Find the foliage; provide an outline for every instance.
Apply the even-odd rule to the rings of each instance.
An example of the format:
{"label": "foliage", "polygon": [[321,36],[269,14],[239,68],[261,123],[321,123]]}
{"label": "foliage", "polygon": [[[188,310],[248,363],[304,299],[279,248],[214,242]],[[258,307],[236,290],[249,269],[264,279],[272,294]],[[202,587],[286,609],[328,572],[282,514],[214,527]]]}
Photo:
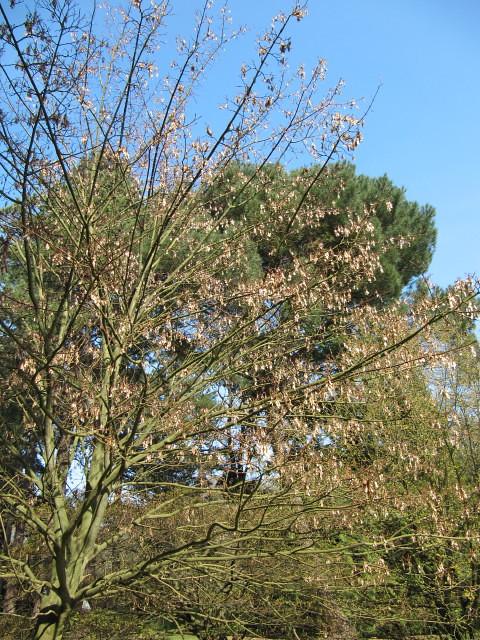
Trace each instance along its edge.
{"label": "foliage", "polygon": [[[361,220],[368,210],[368,220],[373,226],[372,239],[379,254],[381,266],[372,282],[363,284],[357,295],[369,298],[372,303],[384,304],[398,297],[405,286],[428,269],[436,237],[433,220],[436,211],[430,205],[421,206],[406,199],[405,190],[395,186],[387,176],[376,178],[355,174],[355,168],[351,163],[341,162],[325,166],[317,164],[288,172],[281,164],[266,164],[262,169],[260,180],[251,180],[258,171],[257,165],[232,164],[208,192],[211,214],[215,215],[228,209],[227,218],[235,220],[245,220],[251,227],[252,242],[247,254],[252,273],[263,273],[272,268],[288,269],[294,256],[298,259],[306,259],[312,251],[324,250],[336,252],[345,240],[340,227],[354,216]],[[285,238],[284,213],[276,214],[277,204],[288,187],[290,199],[316,210],[317,215],[308,221],[304,218],[291,220],[289,236]],[[257,225],[263,221],[268,223],[270,231],[268,236],[257,236]],[[240,185],[241,197],[234,200]]]}
{"label": "foliage", "polygon": [[[403,407],[391,434],[398,441],[386,447],[386,434],[380,435],[382,451],[369,461],[365,472],[375,466],[374,476],[378,482],[389,483],[382,490],[387,498],[369,506],[350,534],[359,546],[377,536],[384,541],[384,547],[365,546],[369,553],[351,555],[352,559],[362,571],[360,580],[365,584],[366,572],[373,576],[370,588],[347,597],[346,606],[356,607],[361,629],[368,629],[361,620],[367,620],[378,636],[399,637],[427,633],[456,638],[474,638],[479,628],[477,601],[480,596],[477,553],[480,524],[478,520],[478,412],[478,345],[473,326],[467,317],[460,317],[440,323],[424,335],[416,352],[426,353],[441,346],[443,354],[433,366],[406,372],[392,395],[389,410],[400,401]],[[383,372],[380,384],[388,383],[388,376]]]}

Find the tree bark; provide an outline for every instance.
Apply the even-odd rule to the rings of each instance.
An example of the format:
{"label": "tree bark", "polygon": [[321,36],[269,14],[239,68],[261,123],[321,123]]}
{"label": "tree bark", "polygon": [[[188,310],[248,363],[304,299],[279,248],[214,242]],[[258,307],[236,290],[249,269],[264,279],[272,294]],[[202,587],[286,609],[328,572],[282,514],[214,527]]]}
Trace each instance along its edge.
{"label": "tree bark", "polygon": [[33,634],[32,640],[62,640],[65,624],[71,613],[71,609],[62,605],[57,595],[52,593],[42,597],[40,608]]}
{"label": "tree bark", "polygon": [[5,581],[4,593],[2,609],[3,609],[3,614],[15,614],[16,610],[16,602],[18,595],[17,584],[11,579]]}
{"label": "tree bark", "polygon": [[[18,595],[18,587],[16,579],[11,578],[4,581],[4,592],[2,608],[2,612],[5,614],[15,614],[16,610],[16,602]],[[9,527],[8,537],[6,541],[7,545],[7,548],[11,548],[15,544],[17,536],[17,526],[13,521]]]}

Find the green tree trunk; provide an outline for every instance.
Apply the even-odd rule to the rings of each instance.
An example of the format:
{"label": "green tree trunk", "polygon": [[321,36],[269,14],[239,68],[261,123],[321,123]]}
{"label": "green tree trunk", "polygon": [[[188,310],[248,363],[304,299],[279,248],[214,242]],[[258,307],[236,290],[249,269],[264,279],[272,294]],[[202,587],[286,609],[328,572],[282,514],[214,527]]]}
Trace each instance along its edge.
{"label": "green tree trunk", "polygon": [[32,640],[62,640],[65,624],[71,613],[71,608],[63,606],[56,594],[52,593],[43,596],[40,605],[40,610],[33,633]]}

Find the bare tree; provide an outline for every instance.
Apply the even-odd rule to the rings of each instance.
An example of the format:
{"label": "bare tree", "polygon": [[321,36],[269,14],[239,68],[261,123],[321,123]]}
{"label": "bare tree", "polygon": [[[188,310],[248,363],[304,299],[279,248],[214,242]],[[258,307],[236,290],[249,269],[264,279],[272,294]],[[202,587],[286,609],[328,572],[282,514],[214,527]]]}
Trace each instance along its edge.
{"label": "bare tree", "polygon": [[[239,69],[240,92],[225,103],[223,125],[217,128],[194,117],[191,100],[214,59],[237,33],[229,30],[227,12],[214,15],[208,2],[200,9],[190,41],[178,39],[178,50],[165,77],[157,66],[162,58],[161,39],[170,9],[169,3],[130,2],[108,10],[110,37],[106,37],[96,5],[88,21],[70,0],[7,8],[2,6],[2,108],[0,119],[3,266],[0,318],[5,382],[2,392],[4,443],[8,455],[1,465],[0,502],[4,521],[20,523],[30,551],[3,536],[0,575],[41,598],[33,638],[61,639],[66,620],[77,603],[157,579],[175,595],[181,579],[215,580],[224,588],[253,574],[256,585],[268,578],[268,559],[315,553],[314,515],[345,501],[333,476],[312,493],[305,471],[305,460],[313,461],[328,402],[374,362],[384,361],[438,316],[427,310],[403,333],[359,356],[342,370],[326,363],[320,368],[295,355],[313,344],[350,334],[354,287],[374,278],[379,265],[367,212],[335,230],[340,240],[336,252],[319,249],[301,262],[288,252],[288,232],[336,211],[317,211],[309,202],[309,193],[329,160],[356,147],[362,119],[339,107],[339,87],[320,95],[325,69],[322,60],[309,75],[301,68],[290,75],[287,64],[291,25],[304,17],[303,5],[275,17],[271,28],[259,39],[255,60]],[[321,168],[315,176],[299,177],[301,197],[286,190],[269,194],[269,213],[255,223],[256,238],[268,237],[272,225],[283,226],[289,274],[275,268],[258,278],[247,265],[251,222],[228,217],[253,184],[269,191],[264,166],[289,159],[299,146],[310,151]],[[231,162],[253,161],[257,168],[243,183],[222,185],[221,200],[215,186]],[[312,308],[320,309],[326,321],[308,335],[301,329]],[[142,553],[125,552],[134,536]],[[263,579],[255,561],[266,559]]]}

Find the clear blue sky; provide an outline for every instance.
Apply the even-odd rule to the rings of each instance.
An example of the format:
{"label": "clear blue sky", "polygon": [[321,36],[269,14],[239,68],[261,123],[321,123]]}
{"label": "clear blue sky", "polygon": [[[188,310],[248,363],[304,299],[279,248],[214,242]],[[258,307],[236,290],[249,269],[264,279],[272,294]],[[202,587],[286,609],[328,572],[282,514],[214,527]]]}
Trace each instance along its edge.
{"label": "clear blue sky", "polygon": [[[369,115],[364,132],[364,141],[356,153],[355,161],[359,172],[374,176],[386,173],[398,186],[404,186],[410,199],[436,207],[438,233],[437,248],[430,270],[433,280],[443,286],[468,273],[480,272],[480,148],[479,141],[480,83],[480,0],[310,0],[308,17],[292,28],[292,63],[305,62],[307,66],[319,57],[327,58],[330,86],[342,77],[346,82],[345,96],[369,100],[380,83],[382,88]],[[281,9],[286,10],[292,5],[284,0],[231,0],[230,5],[234,25],[245,24],[249,26],[250,34],[228,49],[215,69],[217,89],[226,93],[234,79],[241,62],[255,58],[254,36],[269,24],[271,17]],[[201,6],[200,0],[173,0],[173,24],[188,34],[194,7]],[[201,112],[205,103],[199,99],[198,107]]]}

